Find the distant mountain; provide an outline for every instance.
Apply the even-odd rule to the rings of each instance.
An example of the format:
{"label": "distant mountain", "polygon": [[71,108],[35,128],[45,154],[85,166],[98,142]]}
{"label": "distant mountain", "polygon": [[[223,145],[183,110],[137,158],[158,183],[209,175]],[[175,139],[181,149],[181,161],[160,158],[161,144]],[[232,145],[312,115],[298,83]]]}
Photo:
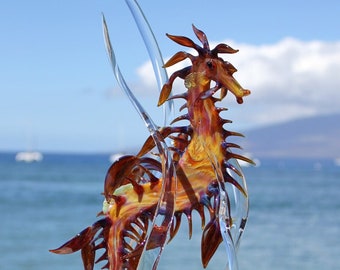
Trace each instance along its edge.
{"label": "distant mountain", "polygon": [[319,116],[300,119],[288,122],[268,126],[256,129],[245,131],[244,134],[246,138],[243,138],[238,141],[245,151],[252,153],[256,157],[304,157],[335,158],[340,157],[340,114],[335,114],[331,115]]}

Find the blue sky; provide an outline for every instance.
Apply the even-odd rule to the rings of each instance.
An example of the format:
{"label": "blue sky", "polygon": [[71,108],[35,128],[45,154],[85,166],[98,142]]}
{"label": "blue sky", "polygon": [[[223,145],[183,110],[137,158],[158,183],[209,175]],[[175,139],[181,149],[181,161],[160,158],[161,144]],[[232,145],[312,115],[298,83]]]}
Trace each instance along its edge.
{"label": "blue sky", "polygon": [[[119,92],[106,55],[101,26],[101,11],[105,14],[118,61],[128,82],[157,123],[162,124],[162,110],[156,107],[157,91],[151,78],[152,72],[147,64],[148,56],[132,18],[124,1],[90,1],[86,0],[60,1],[21,1],[13,0],[0,3],[0,94],[0,151],[20,151],[31,146],[45,152],[110,152],[139,146],[147,135],[144,125],[125,96]],[[252,90],[252,96],[240,107],[235,107],[234,100],[230,98],[226,104],[231,109],[225,117],[234,120],[231,130],[240,131],[280,121],[322,113],[340,112],[339,80],[340,64],[340,6],[337,1],[207,1],[151,1],[145,0],[139,2],[150,22],[164,57],[167,58],[182,48],[165,37],[165,33],[194,37],[191,28],[192,23],[205,32],[211,42],[226,42],[241,50],[229,60],[240,70],[235,75],[243,86]]]}

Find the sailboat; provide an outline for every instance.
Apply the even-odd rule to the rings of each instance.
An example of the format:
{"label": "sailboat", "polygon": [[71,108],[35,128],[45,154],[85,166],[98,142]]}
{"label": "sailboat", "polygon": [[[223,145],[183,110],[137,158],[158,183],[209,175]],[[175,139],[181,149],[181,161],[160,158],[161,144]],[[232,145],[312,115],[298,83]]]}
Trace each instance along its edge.
{"label": "sailboat", "polygon": [[21,151],[16,154],[15,159],[18,162],[25,162],[29,163],[34,162],[39,162],[43,160],[43,156],[41,152],[35,150],[31,150],[35,148],[32,147],[33,143],[32,129],[32,125],[31,123],[27,123],[29,124],[28,127],[29,129],[26,135],[27,135],[27,144],[28,146],[26,151]]}
{"label": "sailboat", "polygon": [[43,160],[43,156],[41,152],[35,151],[21,151],[23,152],[18,152],[15,157],[15,160],[18,162],[28,162],[26,163],[35,162],[39,162]]}

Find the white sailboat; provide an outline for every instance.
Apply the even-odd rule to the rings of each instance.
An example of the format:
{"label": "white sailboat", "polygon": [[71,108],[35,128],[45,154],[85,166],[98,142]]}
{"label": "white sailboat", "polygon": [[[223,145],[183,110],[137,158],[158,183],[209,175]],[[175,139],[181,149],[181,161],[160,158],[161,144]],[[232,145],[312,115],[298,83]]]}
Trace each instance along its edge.
{"label": "white sailboat", "polygon": [[15,157],[15,160],[18,162],[28,162],[26,163],[35,162],[39,162],[43,160],[43,154],[37,151],[21,151],[23,152],[18,152]]}
{"label": "white sailboat", "polygon": [[16,154],[15,159],[18,162],[25,162],[29,163],[34,162],[39,162],[43,160],[43,155],[41,152],[31,149],[35,149],[35,147],[33,147],[34,144],[32,132],[32,123],[30,122],[27,123],[28,127],[28,131],[26,132],[27,142],[27,146],[28,146],[26,151],[21,151]]}

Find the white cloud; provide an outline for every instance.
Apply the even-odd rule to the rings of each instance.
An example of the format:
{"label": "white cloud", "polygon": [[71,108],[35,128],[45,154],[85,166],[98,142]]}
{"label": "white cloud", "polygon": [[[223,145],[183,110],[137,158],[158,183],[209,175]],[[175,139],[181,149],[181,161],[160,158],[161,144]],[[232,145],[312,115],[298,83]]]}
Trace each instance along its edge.
{"label": "white cloud", "polygon": [[149,61],[145,63],[140,67],[138,68],[137,73],[140,78],[143,85],[147,87],[147,89],[151,89],[154,90],[157,84],[156,79],[154,74],[152,65],[151,61]]}
{"label": "white cloud", "polygon": [[[233,55],[226,55],[226,59],[232,63],[239,71],[234,75],[243,87],[252,90],[251,96],[244,98],[244,105],[238,105],[229,97],[224,105],[230,108],[230,119],[237,118],[238,123],[246,122],[249,127],[281,121],[285,121],[295,118],[313,115],[340,112],[340,42],[329,42],[315,41],[305,42],[290,38],[286,38],[275,44],[261,45],[238,44],[232,41],[222,41],[241,51]],[[157,93],[154,75],[151,63],[147,62],[136,71],[140,77],[139,89],[143,89],[143,92],[149,91]],[[184,66],[177,64],[169,73]],[[183,83],[179,80],[180,85],[174,86],[183,90]]]}

